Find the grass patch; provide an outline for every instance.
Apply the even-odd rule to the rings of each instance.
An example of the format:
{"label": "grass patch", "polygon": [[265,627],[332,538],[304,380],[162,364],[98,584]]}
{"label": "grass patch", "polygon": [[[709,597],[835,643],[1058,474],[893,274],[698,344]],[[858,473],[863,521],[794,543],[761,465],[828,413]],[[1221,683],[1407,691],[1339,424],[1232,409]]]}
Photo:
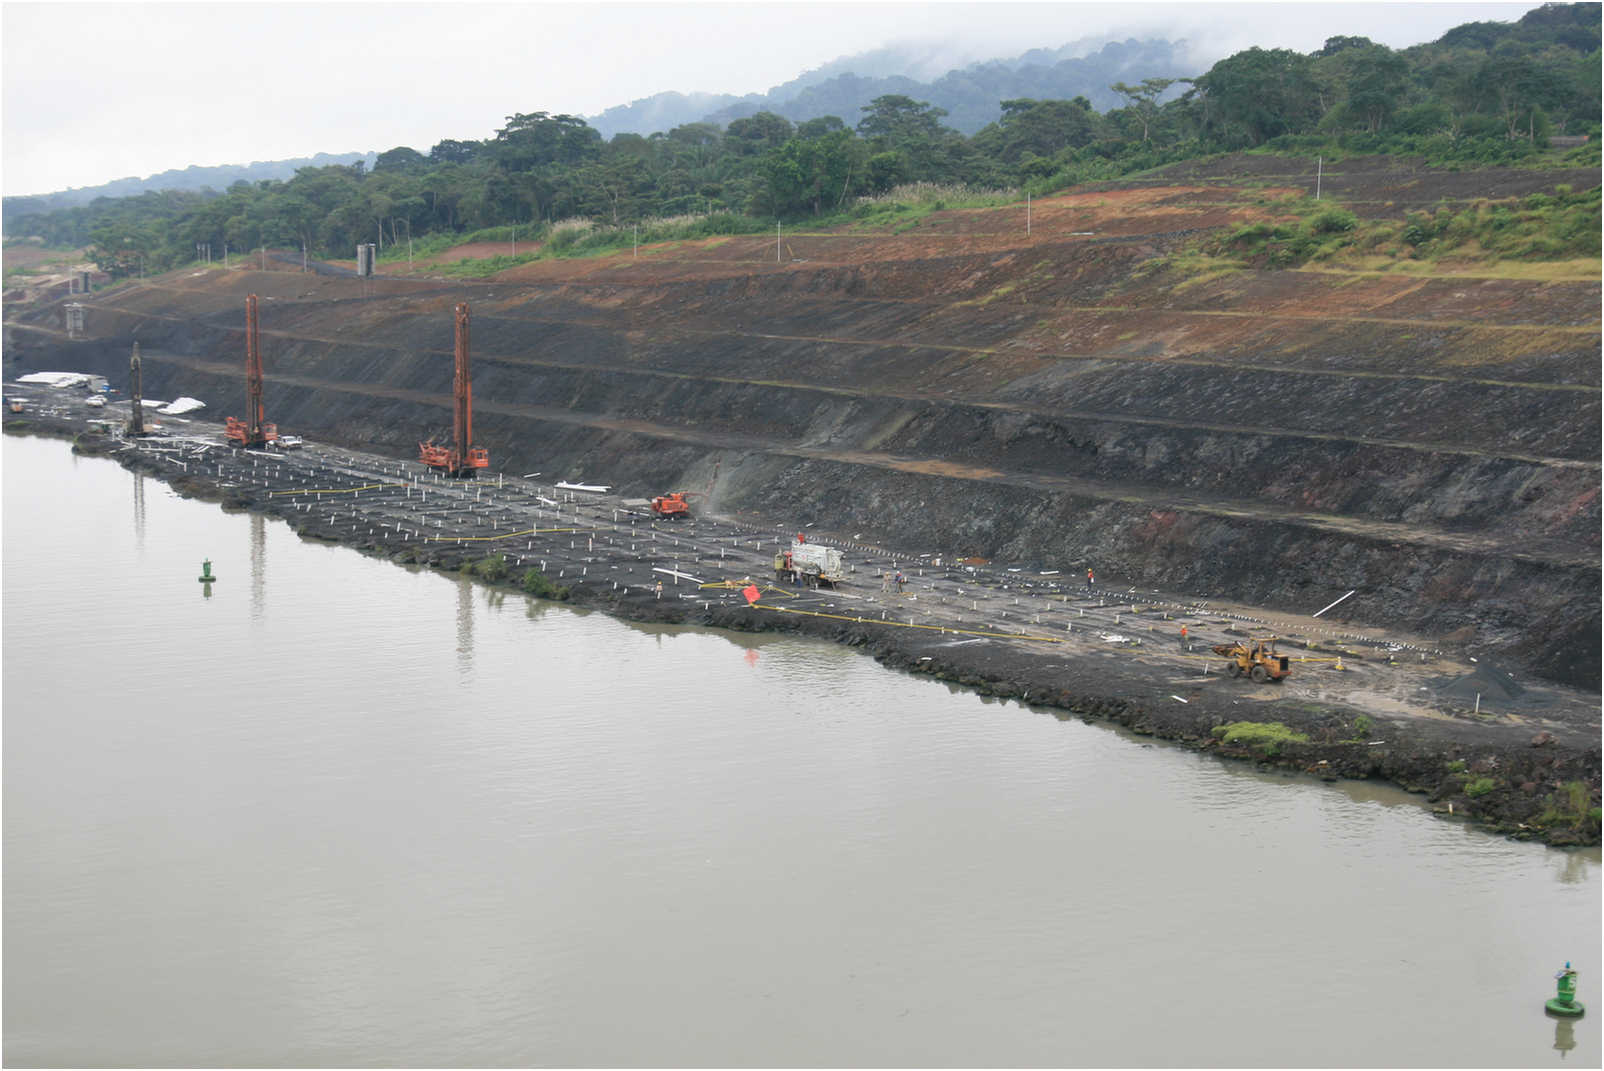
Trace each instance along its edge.
{"label": "grass patch", "polygon": [[1275,757],[1284,745],[1294,743],[1307,743],[1309,739],[1306,734],[1298,732],[1279,722],[1263,723],[1247,721],[1240,721],[1212,728],[1211,734],[1227,745],[1251,748],[1265,757]]}
{"label": "grass patch", "polygon": [[1561,785],[1558,791],[1549,796],[1544,810],[1535,820],[1535,824],[1547,828],[1566,828],[1581,833],[1598,834],[1601,818],[1601,808],[1592,804],[1592,792],[1584,781],[1570,781]]}
{"label": "grass patch", "polygon": [[1495,788],[1497,783],[1495,779],[1488,777],[1482,777],[1469,781],[1464,788],[1464,794],[1468,797],[1474,799],[1488,794]]}
{"label": "grass patch", "polygon": [[507,579],[510,569],[503,554],[497,554],[475,561],[464,562],[459,569],[462,574],[473,577],[477,577],[491,583],[498,583]]}
{"label": "grass patch", "polygon": [[530,596],[561,601],[569,599],[570,593],[568,588],[556,585],[538,569],[530,568],[525,571],[519,582],[520,589]]}
{"label": "grass patch", "polygon": [[[1279,198],[1270,205],[1281,218],[1251,222],[1227,233],[1204,239],[1187,256],[1168,257],[1168,266],[1202,273],[1210,260],[1261,268],[1283,269],[1325,265],[1364,272],[1419,271],[1423,274],[1491,274],[1501,277],[1547,279],[1597,279],[1601,241],[1600,190],[1596,187],[1577,192],[1562,186],[1553,194],[1540,193],[1521,198],[1443,204],[1431,212],[1409,212],[1404,221],[1362,220],[1338,205],[1301,196]],[[1536,267],[1493,267],[1508,264]]]}

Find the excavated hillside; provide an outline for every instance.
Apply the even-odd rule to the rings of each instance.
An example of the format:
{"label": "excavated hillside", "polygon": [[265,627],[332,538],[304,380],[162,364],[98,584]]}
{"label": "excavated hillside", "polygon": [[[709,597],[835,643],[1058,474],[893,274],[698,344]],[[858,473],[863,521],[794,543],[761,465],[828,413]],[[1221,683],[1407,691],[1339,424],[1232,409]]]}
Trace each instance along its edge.
{"label": "excavated hillside", "polygon": [[[853,535],[917,551],[1099,573],[1099,579],[1308,613],[1353,590],[1337,612],[1354,623],[1395,625],[1564,683],[1596,690],[1600,679],[1600,286],[1597,268],[1571,276],[1507,270],[1198,270],[1185,253],[1202,237],[1270,216],[1280,193],[1313,188],[1313,169],[1298,161],[1239,157],[997,209],[934,212],[908,224],[662,244],[603,258],[535,261],[483,282],[397,276],[369,280],[246,268],[171,273],[86,296],[83,336],[67,338],[62,304],[7,311],[4,375],[59,369],[100,372],[125,389],[130,342],[140,341],[147,397],[198,396],[215,419],[243,413],[244,296],[260,294],[267,413],[285,432],[404,457],[421,438],[450,431],[453,303],[471,304],[475,436],[497,469],[609,484],[629,495],[705,489],[711,511]],[[1598,186],[1597,172],[1438,172],[1370,159],[1325,172],[1323,194],[1372,220],[1454,199]]]}

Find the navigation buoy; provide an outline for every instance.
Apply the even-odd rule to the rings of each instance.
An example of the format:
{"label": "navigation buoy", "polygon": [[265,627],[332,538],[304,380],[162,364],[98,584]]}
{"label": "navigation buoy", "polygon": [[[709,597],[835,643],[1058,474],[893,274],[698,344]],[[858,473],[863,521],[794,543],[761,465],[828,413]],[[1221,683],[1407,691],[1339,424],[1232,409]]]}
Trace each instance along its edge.
{"label": "navigation buoy", "polygon": [[199,582],[208,584],[216,581],[218,578],[211,573],[211,563],[209,558],[203,561],[203,574],[198,578]]}
{"label": "navigation buoy", "polygon": [[1575,1000],[1575,984],[1576,972],[1567,960],[1563,969],[1556,974],[1557,995],[1545,1002],[1545,1010],[1551,1014],[1570,1017],[1578,1017],[1584,1014],[1585,1008],[1581,1003]]}

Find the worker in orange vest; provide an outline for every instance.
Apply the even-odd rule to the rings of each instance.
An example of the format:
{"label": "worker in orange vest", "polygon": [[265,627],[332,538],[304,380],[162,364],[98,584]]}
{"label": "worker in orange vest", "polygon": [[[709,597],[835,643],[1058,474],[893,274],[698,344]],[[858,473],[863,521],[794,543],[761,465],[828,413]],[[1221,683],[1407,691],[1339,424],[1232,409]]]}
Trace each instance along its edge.
{"label": "worker in orange vest", "polygon": [[1087,578],[1087,587],[1089,591],[1092,588],[1094,583],[1093,568],[1088,567],[1086,576]]}

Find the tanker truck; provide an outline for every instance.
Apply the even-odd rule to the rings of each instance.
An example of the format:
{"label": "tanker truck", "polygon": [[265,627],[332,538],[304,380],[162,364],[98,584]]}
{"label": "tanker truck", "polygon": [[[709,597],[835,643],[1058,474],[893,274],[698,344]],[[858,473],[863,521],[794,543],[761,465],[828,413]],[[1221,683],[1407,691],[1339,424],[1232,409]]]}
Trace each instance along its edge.
{"label": "tanker truck", "polygon": [[846,570],[840,549],[806,542],[799,537],[787,550],[793,569],[801,574],[806,581],[815,586],[821,583],[832,586],[845,579]]}

